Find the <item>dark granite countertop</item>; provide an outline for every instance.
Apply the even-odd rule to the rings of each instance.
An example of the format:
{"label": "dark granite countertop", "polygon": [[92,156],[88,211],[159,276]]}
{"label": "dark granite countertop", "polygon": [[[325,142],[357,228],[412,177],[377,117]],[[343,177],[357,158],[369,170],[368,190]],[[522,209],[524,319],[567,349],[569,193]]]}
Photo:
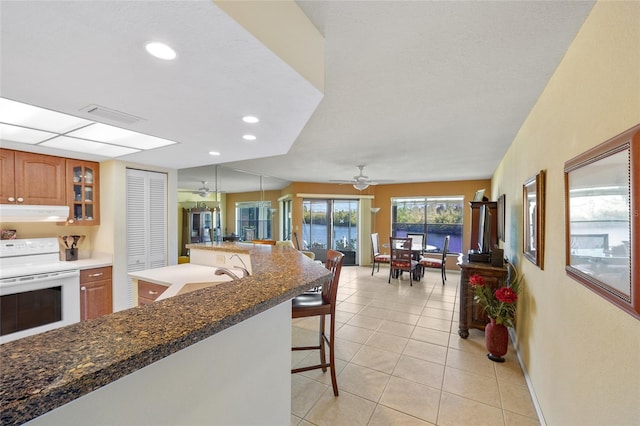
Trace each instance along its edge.
{"label": "dark granite countertop", "polygon": [[[275,246],[254,246],[246,244],[222,243],[219,248],[226,250],[246,251],[251,257],[253,275],[240,280],[227,282],[146,305],[133,308],[0,345],[0,424],[4,425],[24,423],[210,336],[292,298],[310,288],[320,285],[329,274],[325,268],[292,248]],[[208,249],[215,250],[210,244]]]}

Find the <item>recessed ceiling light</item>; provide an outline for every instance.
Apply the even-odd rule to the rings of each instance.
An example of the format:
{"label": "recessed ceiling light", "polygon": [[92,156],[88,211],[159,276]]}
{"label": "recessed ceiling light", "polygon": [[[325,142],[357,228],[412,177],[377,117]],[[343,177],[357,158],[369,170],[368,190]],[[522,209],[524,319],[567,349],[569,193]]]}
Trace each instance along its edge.
{"label": "recessed ceiling light", "polygon": [[148,42],[145,46],[145,48],[149,54],[160,59],[167,60],[172,60],[176,58],[176,52],[172,48],[167,45],[163,43],[157,42]]}
{"label": "recessed ceiling light", "polygon": [[246,141],[251,141],[256,140],[256,136],[248,134],[244,135],[243,134],[243,139],[248,140]]}
{"label": "recessed ceiling light", "polygon": [[220,152],[215,151],[211,151],[210,150],[209,155],[216,156],[222,155],[220,153]]}
{"label": "recessed ceiling light", "polygon": [[259,118],[258,118],[254,116],[244,116],[242,119],[244,122],[254,124],[252,123],[257,123],[260,121]]}

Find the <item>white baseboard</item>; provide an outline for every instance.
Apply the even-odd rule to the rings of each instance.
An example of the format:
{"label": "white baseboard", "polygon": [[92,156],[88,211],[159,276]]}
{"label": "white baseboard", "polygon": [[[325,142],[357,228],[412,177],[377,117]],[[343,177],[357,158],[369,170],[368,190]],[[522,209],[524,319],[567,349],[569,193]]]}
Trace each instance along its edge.
{"label": "white baseboard", "polygon": [[540,422],[541,426],[547,426],[540,406],[536,395],[535,390],[529,376],[527,370],[525,366],[518,347],[517,336],[515,331],[513,328],[509,328],[509,335],[515,349],[518,361],[523,372],[527,387],[531,396],[534,407],[537,415]]}

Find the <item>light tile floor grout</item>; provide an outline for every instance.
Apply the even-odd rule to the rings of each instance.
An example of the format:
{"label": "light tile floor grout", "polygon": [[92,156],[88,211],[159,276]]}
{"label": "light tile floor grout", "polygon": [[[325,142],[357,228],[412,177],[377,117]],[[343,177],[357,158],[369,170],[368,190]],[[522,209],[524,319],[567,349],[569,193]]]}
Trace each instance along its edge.
{"label": "light tile floor grout", "polygon": [[[422,279],[409,286],[408,278],[393,279],[388,283],[388,269],[381,269],[372,276],[369,267],[345,266],[342,270],[339,286],[336,319],[336,371],[340,397],[333,396],[329,371],[314,370],[291,375],[292,401],[291,425],[468,425],[540,425],[514,349],[510,343],[505,363],[495,363],[487,359],[483,331],[471,329],[469,339],[462,339],[457,334],[459,306],[458,291],[459,274],[448,270],[446,285],[442,285],[439,271],[427,271]],[[319,320],[315,317],[293,320],[292,341],[294,345],[316,345]],[[292,352],[292,366],[316,364],[319,358],[318,351]]]}

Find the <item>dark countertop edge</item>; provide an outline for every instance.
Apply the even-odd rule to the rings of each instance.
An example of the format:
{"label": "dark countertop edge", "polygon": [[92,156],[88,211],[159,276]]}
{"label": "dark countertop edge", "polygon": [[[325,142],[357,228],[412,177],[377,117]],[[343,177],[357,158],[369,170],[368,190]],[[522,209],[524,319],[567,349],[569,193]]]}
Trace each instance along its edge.
{"label": "dark countertop edge", "polygon": [[[5,383],[5,372],[1,370],[0,393],[0,424],[21,424],[33,419],[157,361],[286,301],[307,290],[321,284],[330,272],[298,253],[298,258],[308,263],[303,269],[315,268],[315,277],[311,277],[296,286],[282,287],[270,297],[260,298],[260,294],[252,295],[258,299],[254,304],[238,309],[186,334],[169,338],[157,345],[147,347],[115,361],[94,369],[89,369],[76,377],[62,379],[60,384],[56,386],[49,385],[33,393],[23,388],[22,394],[9,399],[4,394],[12,383]],[[242,285],[249,286],[259,283],[263,286],[271,270],[264,273],[257,273],[240,281],[230,281],[212,288],[207,288],[174,297],[155,304],[132,308],[91,321],[75,324],[27,338],[0,345],[0,354],[5,359],[4,349],[17,345],[19,350],[28,349],[29,343],[62,334],[72,332],[74,327],[81,329],[89,323],[108,329],[110,320],[117,318],[121,323],[126,316],[142,314],[141,308],[149,313],[153,310],[166,317],[164,310],[177,308],[175,304],[207,303],[205,296],[215,294],[225,288],[231,297],[237,291],[243,292]],[[252,262],[258,269],[264,269],[272,250],[265,251],[262,245]],[[279,271],[278,279],[283,279],[287,272]],[[277,248],[278,254],[291,248]],[[164,302],[169,302],[164,308],[159,306]],[[243,293],[260,293],[248,290]],[[133,340],[137,337],[125,336]]]}

